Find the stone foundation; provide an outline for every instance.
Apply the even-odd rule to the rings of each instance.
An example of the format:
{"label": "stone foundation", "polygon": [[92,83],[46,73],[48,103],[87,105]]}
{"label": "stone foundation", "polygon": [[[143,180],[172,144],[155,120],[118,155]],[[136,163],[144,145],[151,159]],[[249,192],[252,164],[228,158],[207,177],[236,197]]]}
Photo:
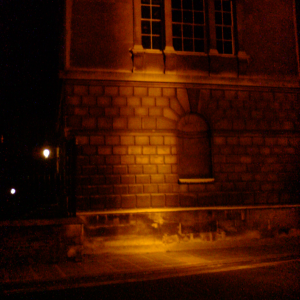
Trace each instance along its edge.
{"label": "stone foundation", "polygon": [[219,244],[210,242],[227,242],[227,244],[220,244],[219,247],[230,246],[230,242],[242,241],[249,242],[254,241],[260,242],[266,239],[271,239],[283,237],[295,237],[300,235],[299,212],[299,206],[287,207],[274,207],[273,209],[262,207],[228,208],[209,209],[163,210],[138,212],[133,210],[123,212],[119,211],[97,214],[86,214],[82,213],[79,217],[85,225],[84,241],[83,253],[101,253],[107,251],[114,251],[119,248],[126,251],[126,247],[153,246],[159,247],[156,251],[166,250],[165,246],[186,242],[196,243],[195,247],[215,247]]}

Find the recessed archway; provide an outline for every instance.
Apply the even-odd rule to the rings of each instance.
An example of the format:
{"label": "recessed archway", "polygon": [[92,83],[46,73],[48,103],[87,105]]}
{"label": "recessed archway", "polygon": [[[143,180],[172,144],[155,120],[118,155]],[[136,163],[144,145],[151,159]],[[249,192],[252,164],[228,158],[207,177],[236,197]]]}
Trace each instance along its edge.
{"label": "recessed archway", "polygon": [[212,178],[211,144],[210,137],[210,129],[208,124],[204,118],[197,114],[190,114],[183,117],[178,123],[179,162],[178,167],[178,171],[179,179],[197,179]]}

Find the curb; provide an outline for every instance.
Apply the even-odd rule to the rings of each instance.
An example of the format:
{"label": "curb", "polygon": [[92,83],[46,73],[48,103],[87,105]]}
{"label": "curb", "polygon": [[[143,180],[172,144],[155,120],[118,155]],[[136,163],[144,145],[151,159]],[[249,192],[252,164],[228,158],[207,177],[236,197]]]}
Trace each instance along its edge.
{"label": "curb", "polygon": [[3,294],[7,296],[20,293],[37,292],[55,290],[61,290],[75,288],[81,288],[104,285],[118,284],[141,281],[156,280],[166,278],[186,276],[234,270],[238,269],[255,268],[293,261],[300,261],[300,254],[288,254],[286,255],[276,255],[272,257],[265,257],[255,260],[244,260],[225,262],[220,261],[215,263],[207,264],[201,264],[189,266],[185,266],[167,267],[163,269],[160,268],[148,270],[134,271],[118,271],[109,274],[105,274],[82,276],[77,276],[65,278],[57,280],[38,280],[27,282],[21,282],[3,283],[2,288]]}

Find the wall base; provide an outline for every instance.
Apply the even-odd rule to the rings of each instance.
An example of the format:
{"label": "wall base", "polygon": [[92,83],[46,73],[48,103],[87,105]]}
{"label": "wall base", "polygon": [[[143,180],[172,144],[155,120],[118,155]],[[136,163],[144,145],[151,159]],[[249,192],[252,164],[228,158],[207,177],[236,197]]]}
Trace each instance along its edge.
{"label": "wall base", "polygon": [[254,242],[260,242],[265,239],[274,239],[282,237],[291,237],[300,236],[299,211],[299,206],[271,207],[264,206],[258,207],[250,207],[206,208],[192,208],[168,210],[164,209],[153,211],[111,211],[86,214],[82,213],[78,216],[84,224],[84,239],[83,254],[93,254],[118,251],[125,252],[130,249],[130,251],[166,251],[195,248],[239,246]]}

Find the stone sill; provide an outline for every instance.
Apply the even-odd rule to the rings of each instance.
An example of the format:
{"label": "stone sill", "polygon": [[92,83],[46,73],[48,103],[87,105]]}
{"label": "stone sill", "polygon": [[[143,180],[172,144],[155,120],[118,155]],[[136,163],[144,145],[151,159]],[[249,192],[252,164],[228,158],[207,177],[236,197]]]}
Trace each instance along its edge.
{"label": "stone sill", "polygon": [[132,52],[133,54],[142,53],[157,54],[163,54],[163,51],[158,49],[147,49],[141,48],[143,49],[133,49]]}
{"label": "stone sill", "polygon": [[[189,56],[204,57],[208,57],[210,56],[206,53],[202,52],[198,52],[184,51],[175,51],[171,53],[176,55],[183,56]],[[171,52],[166,53],[168,54]]]}
{"label": "stone sill", "polygon": [[145,208],[123,209],[104,210],[100,211],[85,211],[77,212],[77,216],[80,218],[81,216],[100,215],[126,214],[154,213],[171,212],[177,212],[200,211],[212,211],[216,210],[220,211],[225,210],[254,210],[277,209],[290,209],[288,208],[298,209],[300,208],[300,204],[267,204],[265,205],[258,205],[222,206],[217,206],[195,207],[173,207],[165,208],[167,207],[155,208]]}
{"label": "stone sill", "polygon": [[195,183],[193,184],[200,183],[211,183],[215,181],[215,179],[213,178],[192,178],[188,179],[182,178],[183,179],[179,179],[179,183],[184,183],[188,184]]}

